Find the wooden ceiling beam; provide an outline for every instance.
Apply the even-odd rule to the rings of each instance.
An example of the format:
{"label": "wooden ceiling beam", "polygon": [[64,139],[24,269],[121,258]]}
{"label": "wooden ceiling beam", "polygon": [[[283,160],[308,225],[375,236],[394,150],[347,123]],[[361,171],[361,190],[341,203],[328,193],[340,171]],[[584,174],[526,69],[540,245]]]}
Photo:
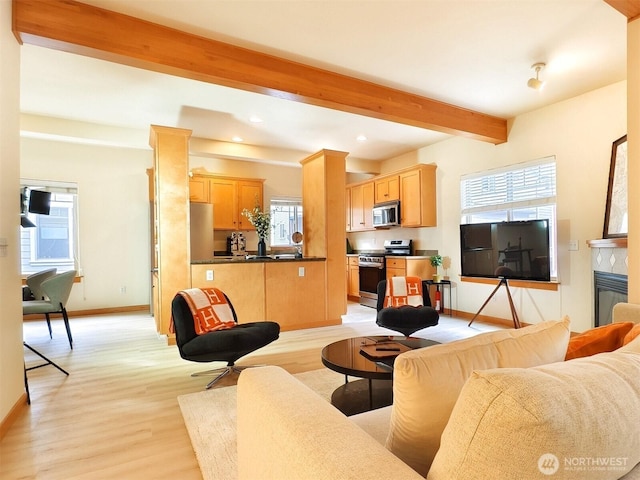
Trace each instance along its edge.
{"label": "wooden ceiling beam", "polygon": [[603,0],[608,4],[617,10],[628,18],[628,20],[632,20],[640,16],[640,0]]}
{"label": "wooden ceiling beam", "polygon": [[13,0],[13,33],[20,42],[60,50],[211,83],[333,109],[499,144],[507,141],[507,123],[504,119],[461,108],[414,94],[217,41],[71,0]]}

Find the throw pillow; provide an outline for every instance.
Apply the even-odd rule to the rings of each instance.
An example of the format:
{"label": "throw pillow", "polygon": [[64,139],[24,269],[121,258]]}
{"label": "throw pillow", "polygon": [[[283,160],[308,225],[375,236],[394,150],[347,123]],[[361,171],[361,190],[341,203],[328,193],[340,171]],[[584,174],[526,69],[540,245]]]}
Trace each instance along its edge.
{"label": "throw pillow", "polygon": [[593,328],[570,338],[565,360],[590,356],[595,354],[614,351],[623,345],[623,340],[625,336],[635,325],[631,322],[620,322]]}
{"label": "throw pillow", "polygon": [[623,346],[628,344],[634,340],[636,338],[640,336],[640,323],[638,323],[626,334],[623,340]]}
{"label": "throw pillow", "polygon": [[419,473],[425,476],[440,445],[440,438],[462,387],[474,370],[502,367],[529,367],[563,360],[569,338],[569,320],[567,316],[561,321],[548,321],[518,329],[504,329],[477,335],[467,339],[406,352],[397,357],[394,364],[393,401],[389,434],[386,443],[388,449]]}
{"label": "throw pillow", "polygon": [[594,480],[621,478],[640,461],[640,354],[628,351],[617,351],[569,361],[525,369],[497,369],[475,372],[463,388],[442,437],[442,443],[426,480],[515,479]]}

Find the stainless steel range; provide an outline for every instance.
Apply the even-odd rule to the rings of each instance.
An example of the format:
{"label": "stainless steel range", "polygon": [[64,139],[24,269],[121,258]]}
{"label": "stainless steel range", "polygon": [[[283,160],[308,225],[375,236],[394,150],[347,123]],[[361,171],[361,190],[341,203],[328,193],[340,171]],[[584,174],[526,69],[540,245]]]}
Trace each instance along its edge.
{"label": "stainless steel range", "polygon": [[371,307],[376,308],[377,304],[377,286],[380,281],[386,279],[385,256],[406,256],[411,255],[412,244],[412,240],[386,240],[384,243],[384,252],[361,253],[358,258],[359,268],[359,288],[360,304]]}

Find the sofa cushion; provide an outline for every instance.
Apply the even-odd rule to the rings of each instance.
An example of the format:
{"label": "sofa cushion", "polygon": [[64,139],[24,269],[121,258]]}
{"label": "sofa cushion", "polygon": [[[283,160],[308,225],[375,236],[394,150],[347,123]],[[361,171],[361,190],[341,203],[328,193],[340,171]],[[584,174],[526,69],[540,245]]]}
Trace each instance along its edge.
{"label": "sofa cushion", "polygon": [[640,341],[633,348],[527,369],[497,369],[475,372],[463,388],[442,438],[442,443],[426,479],[431,480],[514,478],[543,478],[584,480],[621,478],[640,461]]}
{"label": "sofa cushion", "polygon": [[387,448],[422,475],[425,476],[440,445],[440,437],[462,387],[474,370],[502,367],[527,367],[560,361],[564,359],[569,338],[569,320],[567,316],[562,321],[548,321],[518,329],[508,329],[480,334],[468,339],[406,352],[398,356],[394,365],[394,400],[392,408],[390,429],[386,444]]}
{"label": "sofa cushion", "polygon": [[622,346],[624,337],[634,326],[634,322],[623,322],[621,323],[614,323],[590,329],[571,338],[568,347],[565,360],[590,356],[595,354],[613,351]]}
{"label": "sofa cushion", "polygon": [[635,324],[633,328],[626,334],[623,340],[623,345],[627,345],[628,344],[635,339],[640,336],[640,324]]}

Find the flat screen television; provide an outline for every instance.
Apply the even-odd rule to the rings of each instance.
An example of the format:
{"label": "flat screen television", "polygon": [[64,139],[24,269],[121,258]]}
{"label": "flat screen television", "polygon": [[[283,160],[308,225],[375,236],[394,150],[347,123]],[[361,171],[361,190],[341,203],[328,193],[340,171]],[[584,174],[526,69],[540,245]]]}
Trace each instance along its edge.
{"label": "flat screen television", "polygon": [[550,262],[549,221],[544,219],[538,220],[468,224],[460,225],[461,265],[461,276],[517,279],[543,281],[550,281]]}
{"label": "flat screen television", "polygon": [[49,215],[50,211],[51,193],[46,191],[32,190],[30,188],[28,196],[28,211],[31,213]]}

